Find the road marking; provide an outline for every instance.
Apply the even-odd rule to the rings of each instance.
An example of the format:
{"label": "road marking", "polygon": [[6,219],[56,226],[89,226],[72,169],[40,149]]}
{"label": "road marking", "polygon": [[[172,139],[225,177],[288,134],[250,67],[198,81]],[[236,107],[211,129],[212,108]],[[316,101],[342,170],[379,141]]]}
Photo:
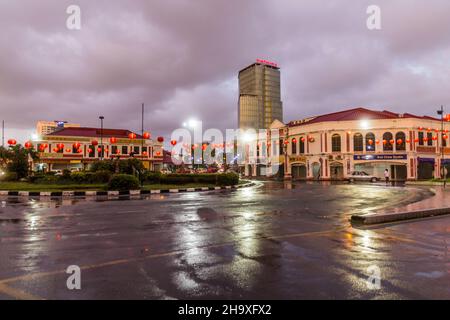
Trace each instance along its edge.
{"label": "road marking", "polygon": [[21,290],[14,288],[11,287],[4,284],[0,283],[0,293],[3,293],[16,299],[23,300],[44,300],[43,298],[33,295]]}

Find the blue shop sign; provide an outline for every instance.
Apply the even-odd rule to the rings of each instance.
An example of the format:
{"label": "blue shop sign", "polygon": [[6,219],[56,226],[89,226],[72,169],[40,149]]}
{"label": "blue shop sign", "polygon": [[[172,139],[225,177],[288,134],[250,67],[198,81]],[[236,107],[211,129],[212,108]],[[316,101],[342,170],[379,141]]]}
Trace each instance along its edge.
{"label": "blue shop sign", "polygon": [[384,160],[405,160],[407,159],[407,155],[405,154],[375,154],[371,155],[354,155],[354,160],[360,160],[373,161],[379,160],[377,161]]}

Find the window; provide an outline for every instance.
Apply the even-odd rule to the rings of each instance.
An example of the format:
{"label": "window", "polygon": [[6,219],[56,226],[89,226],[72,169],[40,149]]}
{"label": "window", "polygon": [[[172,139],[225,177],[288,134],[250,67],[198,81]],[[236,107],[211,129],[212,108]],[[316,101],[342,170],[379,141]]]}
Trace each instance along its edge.
{"label": "window", "polygon": [[396,150],[399,151],[405,151],[406,149],[406,137],[404,132],[398,132],[395,139],[396,141]]}
{"label": "window", "polygon": [[89,155],[88,153],[89,158],[94,158],[95,156],[95,146],[91,145],[89,145],[88,149]]}
{"label": "window", "polygon": [[383,151],[391,151],[393,150],[393,146],[395,142],[393,141],[393,137],[392,133],[388,132],[387,132],[383,134]]}
{"label": "window", "polygon": [[375,140],[375,136],[374,134],[370,132],[371,133],[367,133],[365,138],[366,146],[366,151],[370,152],[374,152],[375,150],[375,145],[376,141]]}
{"label": "window", "polygon": [[419,141],[419,145],[422,146],[424,145],[424,134],[423,132],[419,132],[418,135]]}
{"label": "window", "polygon": [[362,134],[358,133],[356,133],[353,138],[354,151],[357,152],[362,152],[364,149],[363,142],[363,138]]}
{"label": "window", "polygon": [[140,154],[140,147],[138,146],[134,146],[133,152],[135,153],[133,154]]}
{"label": "window", "polygon": [[121,152],[123,155],[127,155],[128,153],[128,146],[122,146],[122,148]]}
{"label": "window", "polygon": [[427,140],[428,138],[427,144],[428,146],[432,146],[433,144],[433,134],[432,132],[428,132],[427,135]]}
{"label": "window", "polygon": [[115,155],[116,154],[117,154],[118,147],[116,146],[111,146],[111,154]]}
{"label": "window", "polygon": [[291,141],[291,154],[296,154],[297,152],[297,142],[296,138],[293,138]]}
{"label": "window", "polygon": [[147,153],[148,156],[148,148],[146,147],[142,147],[142,153],[144,153],[142,154]]}
{"label": "window", "polygon": [[334,134],[332,137],[332,152],[341,152],[341,136],[338,134]]}
{"label": "window", "polygon": [[300,137],[299,141],[300,145],[299,152],[300,150],[300,154],[304,154],[305,152],[305,137]]}

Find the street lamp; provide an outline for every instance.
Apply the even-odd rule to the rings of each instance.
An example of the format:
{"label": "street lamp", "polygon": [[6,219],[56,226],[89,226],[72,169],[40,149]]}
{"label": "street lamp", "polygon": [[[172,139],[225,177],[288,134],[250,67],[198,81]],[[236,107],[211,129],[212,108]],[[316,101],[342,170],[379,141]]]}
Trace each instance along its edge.
{"label": "street lamp", "polygon": [[100,141],[100,150],[101,148],[100,155],[100,160],[103,160],[103,149],[104,151],[103,146],[103,121],[105,117],[103,116],[99,116],[99,118],[101,122],[101,129],[100,136],[101,134]]}
{"label": "street lamp", "polygon": [[440,165],[441,171],[441,176],[443,179],[443,184],[445,189],[446,185],[446,178],[444,162],[444,147],[443,143],[444,129],[444,108],[445,107],[441,106],[441,109],[437,111],[437,114],[441,116],[441,133],[440,137],[441,161]]}

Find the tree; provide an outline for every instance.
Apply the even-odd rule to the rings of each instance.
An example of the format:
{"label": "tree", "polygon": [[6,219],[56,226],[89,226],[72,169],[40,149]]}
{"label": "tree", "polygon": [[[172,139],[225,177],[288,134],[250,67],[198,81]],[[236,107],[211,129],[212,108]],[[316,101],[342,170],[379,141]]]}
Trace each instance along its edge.
{"label": "tree", "polygon": [[7,171],[16,173],[18,179],[27,177],[30,171],[29,169],[29,165],[28,161],[30,156],[34,161],[38,158],[37,153],[33,148],[29,149],[25,149],[22,145],[11,146],[11,147],[5,151],[0,151],[0,156],[0,157],[4,157],[1,154],[4,154],[6,161],[6,165]]}

